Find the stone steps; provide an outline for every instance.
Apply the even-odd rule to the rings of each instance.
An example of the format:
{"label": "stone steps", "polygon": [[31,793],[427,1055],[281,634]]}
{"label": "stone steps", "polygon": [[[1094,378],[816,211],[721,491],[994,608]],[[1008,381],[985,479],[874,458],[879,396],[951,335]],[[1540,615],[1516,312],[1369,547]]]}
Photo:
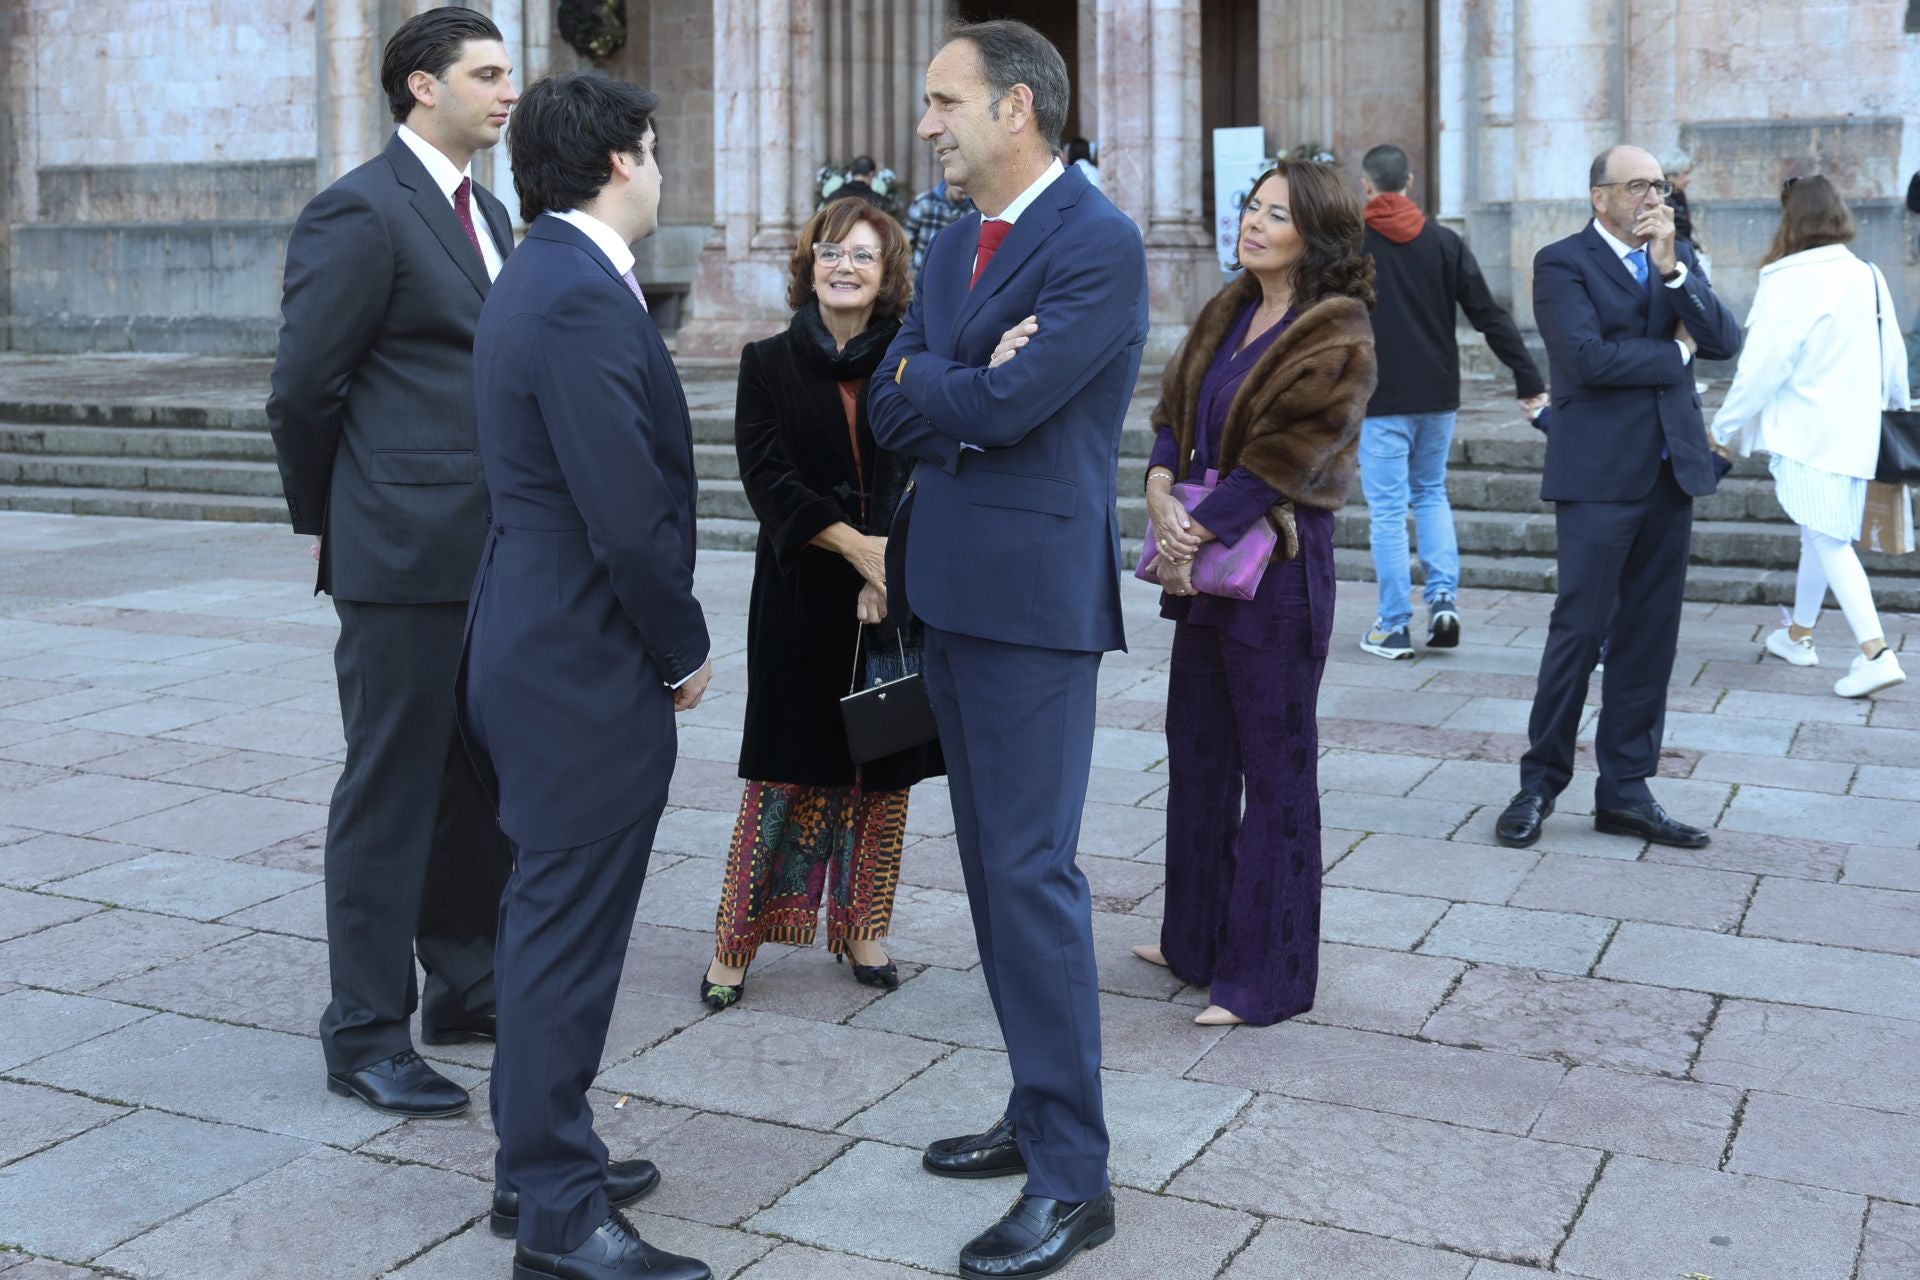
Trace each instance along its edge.
{"label": "stone steps", "polygon": [[0,509],[78,515],[96,515],[251,523],[290,523],[284,500],[277,493],[272,497],[46,485],[0,484]]}
{"label": "stone steps", "polygon": [[189,460],[229,460],[273,463],[276,457],[272,438],[264,431],[157,426],[83,425],[48,423],[0,423],[0,453],[59,456],[167,458]]}
{"label": "stone steps", "polygon": [[0,452],[0,484],[133,491],[152,490],[213,496],[248,496],[281,501],[282,485],[277,465],[271,461],[211,460],[131,456],[96,456],[38,453]]}

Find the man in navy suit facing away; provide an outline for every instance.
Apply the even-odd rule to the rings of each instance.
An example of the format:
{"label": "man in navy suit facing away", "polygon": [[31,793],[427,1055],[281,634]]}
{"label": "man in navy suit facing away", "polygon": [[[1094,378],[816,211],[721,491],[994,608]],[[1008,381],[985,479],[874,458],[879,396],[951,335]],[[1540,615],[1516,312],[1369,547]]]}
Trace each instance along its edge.
{"label": "man in navy suit facing away", "polygon": [[1096,680],[1102,652],[1123,647],[1115,487],[1121,426],[1138,373],[1148,327],[1144,248],[1134,223],[1052,152],[1064,127],[1070,88],[1062,56],[1035,30],[1015,21],[959,25],[928,67],[921,136],[935,145],[949,183],[965,188],[978,208],[932,241],[910,312],[873,384],[869,412],[880,445],[920,460],[889,540],[889,584],[926,624],[926,680],[948,765],[957,839],[986,980],[1007,1046],[1014,1085],[1005,1114],[984,1133],[934,1142],[922,1159],[928,1171],[953,1178],[1025,1174],[1024,1193],[1004,1218],[961,1250],[961,1276],[1018,1277],[1046,1274],[1115,1231],[1100,1080],[1099,1014],[1088,883],[1074,862],[1092,754]]}
{"label": "man in navy suit facing away", "polygon": [[514,1280],[711,1280],[706,1265],[652,1248],[616,1210],[650,1192],[660,1175],[646,1160],[608,1162],[585,1094],[599,1067],[630,933],[676,756],[675,713],[696,707],[711,676],[708,629],[693,593],[695,482],[689,415],[676,372],[634,277],[631,244],[656,230],[660,183],[652,119],[659,102],[647,90],[602,76],[569,73],[542,80],[523,96],[508,143],[528,234],[495,283],[480,316],[473,357],[479,446],[493,518],[471,600],[459,696],[461,724],[515,854],[497,935],[498,1039],[490,1096],[499,1149],[492,1219],[495,1233],[517,1235]]}
{"label": "man in navy suit facing away", "polygon": [[1539,250],[1534,263],[1534,313],[1550,357],[1552,416],[1541,497],[1556,504],[1558,585],[1520,769],[1520,789],[1496,823],[1497,840],[1514,848],[1532,845],[1573,773],[1576,737],[1592,672],[1604,641],[1607,653],[1595,747],[1599,773],[1593,825],[1601,831],[1683,848],[1705,846],[1709,834],[1669,817],[1652,797],[1647,780],[1657,773],[1668,683],[1675,658],[1689,554],[1693,498],[1714,493],[1717,481],[1695,385],[1694,358],[1732,360],[1742,347],[1741,326],[1708,285],[1689,244],[1677,242],[1661,165],[1643,148],[1616,145],[1594,159],[1590,172],[1591,222],[1578,233]]}

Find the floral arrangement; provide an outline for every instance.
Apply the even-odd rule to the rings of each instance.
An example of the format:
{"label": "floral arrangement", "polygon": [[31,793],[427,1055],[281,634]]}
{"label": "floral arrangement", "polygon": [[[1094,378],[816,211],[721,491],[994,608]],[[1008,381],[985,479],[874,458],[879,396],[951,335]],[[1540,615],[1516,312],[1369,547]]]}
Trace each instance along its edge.
{"label": "floral arrangement", "polygon": [[[818,192],[817,206],[829,202],[851,178],[847,167],[824,164],[816,172],[815,181]],[[891,168],[881,167],[876,173],[868,177],[867,182],[889,212],[898,215],[898,177]]]}
{"label": "floral arrangement", "polygon": [[1339,164],[1333,149],[1318,142],[1310,142],[1299,144],[1284,154],[1284,158],[1300,161],[1307,161],[1332,166]]}

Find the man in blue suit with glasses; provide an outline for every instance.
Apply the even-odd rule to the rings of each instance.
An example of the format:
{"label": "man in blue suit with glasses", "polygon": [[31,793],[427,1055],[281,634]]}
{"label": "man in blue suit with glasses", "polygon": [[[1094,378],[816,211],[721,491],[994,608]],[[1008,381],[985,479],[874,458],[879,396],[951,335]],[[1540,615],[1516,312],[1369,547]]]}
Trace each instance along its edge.
{"label": "man in blue suit with glasses", "polygon": [[952,224],[931,245],[911,310],[871,391],[870,416],[880,445],[921,460],[889,541],[889,585],[926,624],[926,680],[948,765],[957,838],[987,984],[1006,1043],[1014,1082],[1006,1113],[983,1133],[934,1142],[922,1159],[929,1172],[954,1178],[1024,1174],[1024,1193],[1004,1218],[961,1250],[963,1277],[1043,1275],[1114,1234],[1100,1078],[1099,1013],[1088,884],[1074,862],[1092,753],[1096,679],[1103,652],[1123,647],[1115,486],[1121,428],[1141,362],[1148,325],[1144,249],[1135,225],[1055,153],[1070,95],[1064,60],[1043,36],[1018,21],[958,25],[928,68],[921,136],[934,144],[948,182],[966,189],[979,211]]}

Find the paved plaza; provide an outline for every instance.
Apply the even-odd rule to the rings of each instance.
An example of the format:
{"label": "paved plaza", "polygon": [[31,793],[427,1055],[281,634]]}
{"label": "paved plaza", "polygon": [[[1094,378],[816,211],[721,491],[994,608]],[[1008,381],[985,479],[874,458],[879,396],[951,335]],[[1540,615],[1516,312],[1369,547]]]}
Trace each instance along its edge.
{"label": "paved plaza", "polygon": [[[1492,821],[1512,791],[1549,599],[1469,590],[1464,648],[1391,665],[1358,652],[1372,588],[1346,583],[1321,703],[1327,882],[1321,994],[1312,1015],[1274,1029],[1199,1028],[1190,1018],[1206,999],[1126,950],[1157,937],[1166,767],[1161,727],[1171,633],[1145,587],[1127,581],[1130,652],[1108,658],[1081,862],[1094,888],[1120,1235],[1063,1274],[1085,1280],[1524,1280],[1549,1274],[1608,1280],[1914,1280],[1920,1256],[1920,686],[1853,703],[1827,692],[1851,648],[1837,617],[1822,625],[1820,670],[1757,659],[1770,608],[1688,605],[1657,792],[1676,817],[1715,828],[1708,850],[1648,848],[1590,829],[1591,773],[1579,775],[1537,849],[1497,848]],[[484,1227],[491,1161],[484,1049],[427,1050],[480,1104],[460,1120],[401,1123],[325,1092],[315,1026],[327,988],[320,877],[325,808],[342,753],[328,601],[311,597],[306,542],[279,527],[0,513],[0,923],[0,1280],[83,1278],[505,1280],[511,1248]],[[681,755],[594,1103],[612,1154],[658,1160],[665,1181],[634,1215],[645,1236],[743,1280],[897,1280],[951,1272],[958,1246],[1008,1205],[1018,1184],[941,1182],[917,1172],[920,1144],[991,1120],[1008,1082],[967,916],[944,786],[916,790],[891,950],[907,981],[888,995],[858,985],[820,949],[766,948],[742,1007],[712,1016],[696,1000],[734,810],[750,556],[706,554],[698,580],[719,648],[713,692],[681,725]],[[1920,618],[1889,616],[1895,646],[1920,650]]]}

